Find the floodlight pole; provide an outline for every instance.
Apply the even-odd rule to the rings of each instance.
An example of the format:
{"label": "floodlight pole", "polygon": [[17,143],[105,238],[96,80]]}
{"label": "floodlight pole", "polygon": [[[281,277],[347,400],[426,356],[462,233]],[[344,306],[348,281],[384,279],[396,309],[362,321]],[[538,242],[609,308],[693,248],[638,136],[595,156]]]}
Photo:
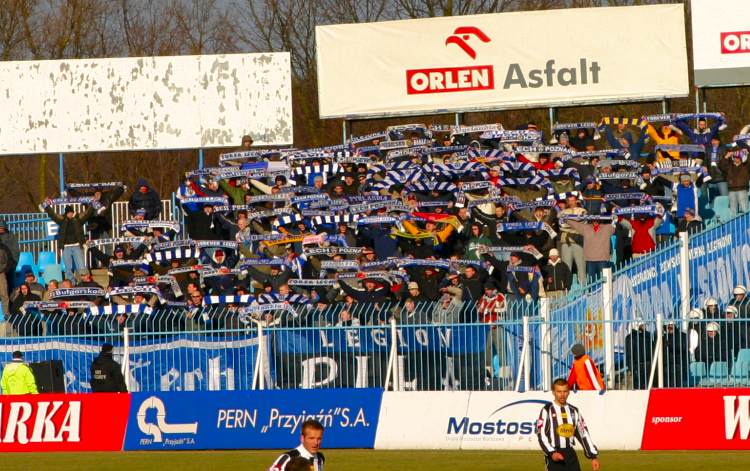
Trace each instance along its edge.
{"label": "floodlight pole", "polygon": [[204,152],[202,148],[198,150],[198,169],[203,169],[204,167]]}
{"label": "floodlight pole", "polygon": [[58,161],[59,163],[59,187],[60,195],[62,196],[64,192],[65,188],[65,182],[64,159],[64,153],[59,153]]}

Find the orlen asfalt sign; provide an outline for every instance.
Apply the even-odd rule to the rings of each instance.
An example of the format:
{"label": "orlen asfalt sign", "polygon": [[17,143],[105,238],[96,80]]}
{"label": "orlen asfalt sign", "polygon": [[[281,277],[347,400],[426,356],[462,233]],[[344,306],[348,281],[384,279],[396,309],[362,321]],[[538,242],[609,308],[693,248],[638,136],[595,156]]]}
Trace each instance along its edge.
{"label": "orlen asfalt sign", "polygon": [[750,84],[750,3],[746,0],[692,0],[691,5],[693,47],[695,84],[699,87],[712,87]]}
{"label": "orlen asfalt sign", "polygon": [[[688,95],[687,60],[683,12],[680,5],[656,5],[652,6],[574,9],[450,17],[362,24],[321,26],[316,28],[320,117],[360,117],[555,105],[653,99]],[[615,50],[604,38],[627,37]],[[670,74],[643,74],[643,70],[669,70]],[[654,49],[653,44],[664,45]]]}
{"label": "orlen asfalt sign", "polygon": [[43,394],[42,395],[0,396],[0,452],[13,451],[121,451],[127,423],[130,400],[129,394]]}

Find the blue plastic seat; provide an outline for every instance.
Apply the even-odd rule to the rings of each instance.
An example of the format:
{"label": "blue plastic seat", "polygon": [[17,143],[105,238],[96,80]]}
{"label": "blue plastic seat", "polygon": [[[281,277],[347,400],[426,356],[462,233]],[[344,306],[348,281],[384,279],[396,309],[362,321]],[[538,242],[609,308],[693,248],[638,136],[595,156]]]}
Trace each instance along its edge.
{"label": "blue plastic seat", "polygon": [[45,266],[57,264],[55,253],[50,251],[43,251],[39,252],[37,265],[41,268],[41,271],[44,272],[44,268]]}
{"label": "blue plastic seat", "polygon": [[34,257],[32,252],[20,252],[18,261],[16,266],[15,273],[21,273],[25,271],[24,267],[36,267],[34,261]]}
{"label": "blue plastic seat", "polygon": [[63,270],[62,265],[54,263],[53,264],[47,265],[43,267],[44,275],[44,279],[48,282],[51,280],[55,280],[59,282],[63,280]]}
{"label": "blue plastic seat", "polygon": [[714,200],[713,205],[713,209],[715,214],[715,218],[722,222],[725,222],[731,219],[731,215],[729,207],[729,200],[728,196],[717,196]]}
{"label": "blue plastic seat", "polygon": [[691,362],[689,365],[689,372],[691,385],[695,385],[700,383],[706,378],[707,374],[707,368],[705,362]]}
{"label": "blue plastic seat", "polygon": [[718,386],[727,384],[729,381],[729,372],[728,363],[724,361],[713,361],[709,368],[708,374],[700,383],[701,386]]}

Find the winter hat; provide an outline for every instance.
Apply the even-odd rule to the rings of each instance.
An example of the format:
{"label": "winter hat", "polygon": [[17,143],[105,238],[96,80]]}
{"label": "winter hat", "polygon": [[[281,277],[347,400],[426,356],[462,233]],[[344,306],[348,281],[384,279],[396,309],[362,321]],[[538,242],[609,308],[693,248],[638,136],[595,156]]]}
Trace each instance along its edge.
{"label": "winter hat", "polygon": [[585,349],[583,345],[579,343],[576,343],[571,349],[571,351],[575,358],[583,355],[585,354]]}
{"label": "winter hat", "polygon": [[559,253],[557,249],[556,248],[552,248],[549,252],[549,256],[559,256]]}
{"label": "winter hat", "polygon": [[65,214],[72,213],[74,213],[75,212],[73,206],[71,205],[67,205],[66,207],[65,205],[64,212]]}
{"label": "winter hat", "polygon": [[419,285],[415,282],[409,282],[408,285],[408,289],[410,290],[414,289],[418,290],[419,289]]}
{"label": "winter hat", "polygon": [[107,342],[108,343],[104,343],[101,348],[101,353],[107,353],[112,352],[113,348],[113,346],[112,344]]}

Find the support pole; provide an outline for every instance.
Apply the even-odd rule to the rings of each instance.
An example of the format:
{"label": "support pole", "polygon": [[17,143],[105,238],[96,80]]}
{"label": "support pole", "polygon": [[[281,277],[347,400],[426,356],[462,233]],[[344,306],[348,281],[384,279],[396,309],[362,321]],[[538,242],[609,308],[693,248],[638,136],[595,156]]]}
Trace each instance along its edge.
{"label": "support pole", "polygon": [[65,179],[64,158],[64,154],[59,152],[58,162],[59,160],[59,187],[60,195],[62,196],[65,190]]}
{"label": "support pole", "polygon": [[542,387],[544,391],[551,390],[552,369],[551,352],[552,348],[550,334],[550,326],[549,322],[551,318],[550,314],[551,308],[550,298],[540,298],[540,316],[541,320],[539,333],[540,343],[540,366],[542,374]]}
{"label": "support pole", "polygon": [[198,150],[198,169],[203,169],[204,167],[204,152],[202,148]]}
{"label": "support pole", "polygon": [[668,105],[668,101],[665,97],[662,101],[662,114],[667,114],[668,112],[669,107]]}
{"label": "support pole", "polygon": [[664,364],[661,345],[663,336],[663,313],[657,313],[656,318],[656,332],[657,340],[656,344],[660,347],[657,352],[658,378],[658,387],[663,389],[664,385]]}
{"label": "support pole", "polygon": [[122,371],[124,378],[127,391],[131,391],[130,370],[130,349],[129,328],[125,327],[123,330],[123,352],[122,367]]}
{"label": "support pole", "polygon": [[680,301],[680,313],[683,323],[688,317],[689,312],[691,308],[691,290],[690,275],[689,252],[689,238],[687,232],[683,232],[679,234],[680,236],[680,266],[679,271]]}
{"label": "support pole", "polygon": [[457,127],[461,126],[462,118],[462,114],[460,113],[455,113],[454,118],[455,122],[455,126]]}
{"label": "support pole", "polygon": [[393,391],[401,391],[402,386],[400,382],[398,352],[398,338],[396,319],[391,319],[391,349],[389,357],[389,365],[392,367],[390,372],[393,382]]}
{"label": "support pole", "polygon": [[531,364],[532,346],[529,322],[529,316],[523,316],[523,330],[525,349],[525,354],[523,358],[524,378],[524,391],[526,392],[531,389],[531,380],[530,376],[531,370]]}
{"label": "support pole", "polygon": [[[696,86],[695,93],[695,113],[698,114],[700,113],[701,93],[701,88],[697,87]],[[696,126],[697,128],[697,123]]]}
{"label": "support pole", "polygon": [[607,389],[614,389],[615,373],[614,347],[613,310],[613,273],[611,268],[605,268],[603,271],[603,285],[602,289],[603,303],[604,340],[605,358],[605,380],[607,384]]}
{"label": "support pole", "polygon": [[550,129],[551,137],[553,134],[553,125],[556,123],[557,119],[557,115],[556,110],[553,106],[549,108],[549,113]]}
{"label": "support pole", "polygon": [[348,130],[348,120],[342,120],[342,144],[346,145],[348,138],[347,140]]}

